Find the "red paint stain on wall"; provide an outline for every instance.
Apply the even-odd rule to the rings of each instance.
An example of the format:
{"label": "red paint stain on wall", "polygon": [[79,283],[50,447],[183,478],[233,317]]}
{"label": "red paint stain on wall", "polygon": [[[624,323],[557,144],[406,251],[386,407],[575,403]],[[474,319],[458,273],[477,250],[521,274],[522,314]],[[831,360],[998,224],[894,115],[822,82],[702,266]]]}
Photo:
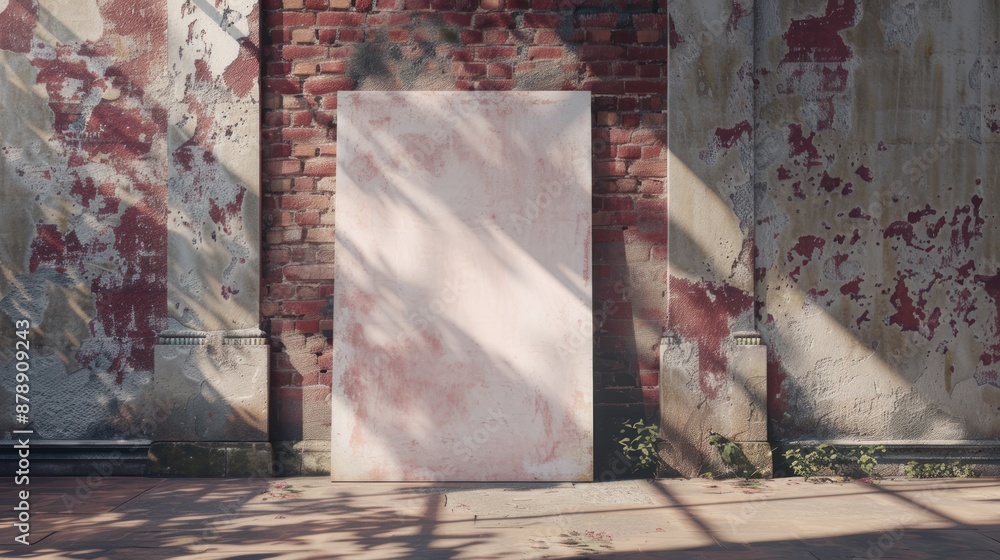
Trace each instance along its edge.
{"label": "red paint stain on wall", "polygon": [[750,12],[744,9],[738,0],[732,0],[732,7],[727,24],[727,29],[731,31],[737,30],[740,22],[743,17],[747,16]]}
{"label": "red paint stain on wall", "polygon": [[30,52],[30,45],[37,19],[38,6],[36,0],[10,0],[6,8],[0,15],[0,50],[6,50],[14,52],[25,53]]}
{"label": "red paint stain on wall", "polygon": [[244,97],[251,91],[257,82],[260,62],[259,11],[259,4],[256,4],[248,17],[250,35],[239,40],[239,51],[236,59],[228,65],[223,74],[223,79],[226,85],[239,97]]}
{"label": "red paint stain on wall", "polygon": [[799,237],[797,242],[787,256],[790,263],[794,258],[792,252],[799,254],[805,258],[807,262],[813,258],[815,252],[818,251],[822,254],[822,250],[826,243],[826,240],[817,236],[809,235]]}
{"label": "red paint stain on wall", "polygon": [[231,233],[230,227],[233,222],[242,223],[241,213],[246,189],[241,185],[239,185],[239,190],[233,200],[220,206],[214,198],[209,199],[210,206],[209,211],[209,215],[213,223],[222,227],[223,231],[227,234]]}
{"label": "red paint stain on wall", "polygon": [[745,120],[730,128],[716,128],[715,135],[720,147],[727,149],[733,147],[740,138],[745,135],[749,141],[751,137],[752,131],[752,127],[748,121]]}
{"label": "red paint stain on wall", "polygon": [[854,54],[839,33],[855,25],[857,6],[855,0],[828,0],[825,15],[818,17],[808,17],[792,21],[783,37],[789,50],[782,62],[787,63],[818,62],[824,63],[837,62],[845,62]]}
{"label": "red paint stain on wall", "polygon": [[895,308],[897,312],[887,318],[887,324],[894,324],[899,325],[902,331],[917,331],[919,328],[924,315],[923,311],[915,306],[915,304],[909,292],[909,288],[902,277],[898,277],[894,291],[890,297],[890,302]]}
{"label": "red paint stain on wall", "polygon": [[680,278],[670,277],[669,328],[685,339],[697,342],[699,350],[699,386],[710,399],[715,399],[724,382],[729,360],[722,343],[731,333],[731,324],[736,317],[750,310],[753,303],[753,296],[733,286],[705,281],[695,282]]}
{"label": "red paint stain on wall", "polygon": [[680,42],[684,42],[684,37],[677,32],[673,19],[674,18],[668,18],[668,25],[669,45],[671,49],[676,49]]}
{"label": "red paint stain on wall", "polygon": [[804,136],[801,125],[797,124],[789,124],[789,132],[788,141],[790,148],[790,157],[805,155],[806,159],[805,166],[810,168],[814,165],[820,165],[820,157],[817,149],[813,143],[815,132],[811,132],[808,137]]}
{"label": "red paint stain on wall", "polygon": [[870,183],[873,179],[873,172],[867,167],[861,164],[854,172],[865,181]]}
{"label": "red paint stain on wall", "polygon": [[842,179],[835,177],[831,177],[828,173],[824,171],[823,175],[820,182],[820,187],[825,191],[829,193],[835,190],[840,187]]}
{"label": "red paint stain on wall", "polygon": [[767,400],[768,416],[771,421],[781,421],[786,415],[788,407],[788,399],[783,385],[787,378],[787,374],[784,370],[780,358],[770,345],[768,345],[767,368]]}
{"label": "red paint stain on wall", "polygon": [[29,272],[35,272],[43,263],[52,266],[57,272],[65,273],[67,264],[79,264],[79,260],[82,249],[76,233],[72,231],[64,236],[56,224],[37,224],[36,229],[36,234],[31,244],[31,253],[29,261]]}

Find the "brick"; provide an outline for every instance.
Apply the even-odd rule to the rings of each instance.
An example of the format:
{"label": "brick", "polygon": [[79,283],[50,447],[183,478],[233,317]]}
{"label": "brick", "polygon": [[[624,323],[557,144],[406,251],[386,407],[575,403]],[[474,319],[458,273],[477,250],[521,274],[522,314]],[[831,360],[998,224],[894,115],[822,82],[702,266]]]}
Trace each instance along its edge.
{"label": "brick", "polygon": [[301,9],[305,6],[303,0],[283,0],[282,7],[286,10],[294,10]]}
{"label": "brick", "polygon": [[265,163],[265,172],[270,175],[285,175],[299,173],[301,170],[301,162],[296,159],[282,159],[278,160],[267,160]]}
{"label": "brick", "polygon": [[298,280],[302,281],[317,280],[333,280],[333,267],[326,264],[309,264],[311,265],[286,266],[283,270],[284,276],[286,280]]}
{"label": "brick", "polygon": [[297,75],[307,76],[316,74],[318,70],[318,66],[316,63],[308,62],[299,62],[292,65],[291,73]]}
{"label": "brick", "polygon": [[488,13],[486,14],[476,14],[473,18],[473,24],[476,29],[497,28],[514,28],[514,21],[512,15],[505,13]]}
{"label": "brick", "polygon": [[313,157],[318,155],[318,147],[314,144],[300,144],[294,146],[292,150],[292,155],[296,157]]}
{"label": "brick", "polygon": [[324,58],[328,53],[328,47],[321,45],[286,45],[282,47],[281,55],[284,60],[294,61],[298,59],[315,58]]}
{"label": "brick", "polygon": [[335,10],[348,10],[351,6],[351,0],[329,0],[329,8]]}
{"label": "brick", "polygon": [[593,43],[607,43],[611,41],[612,36],[612,32],[609,30],[592,30],[587,32],[587,36],[589,41]]}
{"label": "brick", "polygon": [[291,38],[291,29],[283,28],[273,28],[269,31],[268,36],[272,44],[280,44],[290,42]]}
{"label": "brick", "polygon": [[534,43],[537,45],[545,45],[562,44],[563,40],[559,35],[557,31],[550,29],[538,29],[535,34],[534,39]]}
{"label": "brick", "polygon": [[565,57],[565,47],[549,46],[530,46],[528,49],[528,60],[545,59],[561,59]]}
{"label": "brick", "polygon": [[306,231],[305,241],[309,243],[333,243],[335,239],[335,232],[334,228],[311,228]]}
{"label": "brick", "polygon": [[626,167],[624,162],[614,161],[610,162],[594,162],[593,167],[594,177],[614,176],[621,176],[625,175]]}
{"label": "brick", "polygon": [[279,158],[290,157],[292,154],[292,147],[287,144],[271,144],[268,149],[268,153],[269,157],[274,158]]}
{"label": "brick", "polygon": [[290,120],[289,125],[293,127],[301,127],[308,126],[312,121],[312,114],[308,111],[295,111],[290,113]]}
{"label": "brick", "polygon": [[581,61],[602,60],[619,60],[626,52],[624,48],[617,46],[589,45],[584,45],[578,48],[578,56]]}
{"label": "brick", "polygon": [[[273,193],[290,191],[292,187],[292,180],[287,178],[270,178],[265,181],[265,191]],[[265,195],[265,203],[270,199],[277,200],[272,197]],[[272,208],[277,207],[277,204],[272,204]]]}
{"label": "brick", "polygon": [[626,80],[623,85],[626,93],[656,94],[667,95],[667,85],[665,81]]}
{"label": "brick", "polygon": [[338,32],[338,40],[343,43],[346,42],[364,42],[364,31],[357,29],[340,29]]}
{"label": "brick", "polygon": [[478,63],[452,63],[452,73],[458,76],[484,76],[486,73],[486,64]]}
{"label": "brick", "polygon": [[617,80],[606,81],[604,80],[588,80],[580,87],[583,89],[588,90],[597,95],[620,95],[624,93],[624,87],[621,81]]}
{"label": "brick", "polygon": [[323,316],[323,310],[327,304],[326,300],[316,300],[314,301],[287,301],[283,303],[283,308],[286,315],[315,317]]}
{"label": "brick", "polygon": [[479,44],[483,42],[483,34],[481,31],[473,30],[462,30],[460,35],[460,39],[462,43],[467,45],[472,44]]}
{"label": "brick", "polygon": [[515,85],[514,80],[483,80],[477,83],[477,90],[486,91],[498,91],[513,90]]}
{"label": "brick", "polygon": [[666,61],[668,52],[667,47],[635,46],[631,46],[627,48],[626,59],[633,60]]}
{"label": "brick", "polygon": [[502,5],[501,0],[480,0],[479,5],[480,9],[485,10],[497,10],[501,9]]}
{"label": "brick", "polygon": [[[321,224],[320,212],[298,212],[294,213],[294,224],[301,226],[315,226]],[[306,242],[310,242],[310,235],[311,229],[306,229]]]}
{"label": "brick", "polygon": [[658,13],[656,14],[634,14],[632,17],[632,21],[635,28],[640,30],[645,29],[668,29],[668,15],[664,13]]}
{"label": "brick", "polygon": [[660,180],[645,179],[640,182],[640,192],[644,194],[664,194],[666,191],[664,182]]}
{"label": "brick", "polygon": [[331,93],[343,90],[350,90],[354,88],[355,84],[354,80],[345,77],[331,76],[321,76],[308,77],[304,82],[303,87],[304,93],[312,95],[319,95]]}
{"label": "brick", "polygon": [[316,38],[315,31],[311,29],[294,29],[292,32],[292,41],[296,43],[311,43],[315,42]]}
{"label": "brick", "polygon": [[511,64],[491,63],[487,67],[487,77],[495,79],[511,79],[513,76],[513,68]]}
{"label": "brick", "polygon": [[293,194],[286,194],[281,197],[280,204],[282,209],[313,209],[322,210],[329,209],[332,204],[330,197],[323,195]]}
{"label": "brick", "polygon": [[[308,10],[316,10],[316,11],[328,9],[329,5],[328,0],[305,0],[304,4],[304,8]],[[349,7],[349,1],[348,4]]]}
{"label": "brick", "polygon": [[315,178],[311,177],[296,177],[294,180],[294,191],[297,192],[314,191],[316,182]]}
{"label": "brick", "polygon": [[653,177],[655,178],[666,177],[667,169],[667,164],[666,160],[660,160],[646,161],[640,160],[632,164],[629,169],[629,173],[633,176],[642,178],[645,177]]}
{"label": "brick", "polygon": [[316,21],[316,14],[307,12],[278,11],[266,14],[264,20],[265,26],[270,28],[287,26],[288,27],[308,27],[314,25]]}
{"label": "brick", "polygon": [[556,28],[560,26],[561,20],[561,16],[557,14],[527,13],[523,15],[523,27],[528,28]]}
{"label": "brick", "polygon": [[360,13],[344,12],[325,12],[317,15],[316,21],[316,25],[320,27],[359,27],[365,22],[365,15]]}
{"label": "brick", "polygon": [[[295,224],[295,216],[290,212],[284,212],[280,210],[268,210],[263,215],[266,226],[280,227],[289,226]],[[283,261],[287,263],[287,258]]]}
{"label": "brick", "polygon": [[658,159],[663,156],[663,151],[661,146],[641,146],[641,159]]}
{"label": "brick", "polygon": [[445,12],[437,14],[437,15],[444,24],[453,26],[468,27],[472,25],[473,18],[473,14],[457,12]]}
{"label": "brick", "polygon": [[492,45],[500,45],[516,43],[517,42],[509,30],[505,29],[483,29],[484,43]]}
{"label": "brick", "polygon": [[290,116],[288,113],[280,111],[266,111],[263,116],[263,122],[265,126],[281,127],[290,123]]}
{"label": "brick", "polygon": [[405,0],[405,9],[410,10],[425,10],[430,8],[430,0]]}
{"label": "brick", "polygon": [[332,176],[336,174],[336,159],[329,157],[317,157],[306,160],[304,167],[304,173],[313,176]]}
{"label": "brick", "polygon": [[324,61],[319,64],[319,72],[325,74],[343,74],[346,69],[346,63],[341,60],[335,60],[333,61]]}
{"label": "brick", "polygon": [[285,141],[295,143],[310,142],[317,143],[325,139],[325,132],[323,129],[314,127],[301,127],[295,128],[289,127],[281,128],[281,138]]}
{"label": "brick", "polygon": [[599,111],[596,115],[595,124],[599,126],[613,126],[619,122],[618,114],[613,112]]}
{"label": "brick", "polygon": [[264,81],[264,90],[268,93],[291,94],[301,93],[301,84],[299,78],[266,78]]}
{"label": "brick", "polygon": [[622,159],[638,159],[642,157],[641,146],[629,145],[627,146],[622,146],[618,147],[615,157]]}
{"label": "brick", "polygon": [[661,31],[654,29],[640,29],[636,32],[637,42],[642,43],[654,43],[660,41]]}
{"label": "brick", "polygon": [[615,197],[598,197],[602,202],[602,209],[606,211],[627,211],[632,210],[634,206],[634,202],[631,197],[621,196],[617,196]]}
{"label": "brick", "polygon": [[[637,72],[637,66],[635,63],[623,62],[614,63],[614,73],[616,77],[623,78],[621,77],[630,78],[635,77]],[[627,87],[626,85],[626,93],[629,93]]]}

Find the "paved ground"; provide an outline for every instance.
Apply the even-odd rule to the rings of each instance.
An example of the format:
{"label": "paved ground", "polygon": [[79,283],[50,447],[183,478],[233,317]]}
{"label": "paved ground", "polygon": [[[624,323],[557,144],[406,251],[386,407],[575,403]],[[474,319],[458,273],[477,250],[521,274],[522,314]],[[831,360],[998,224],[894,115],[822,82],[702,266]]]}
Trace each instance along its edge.
{"label": "paved ground", "polygon": [[199,479],[95,478],[32,479],[30,488],[30,547],[15,543],[14,511],[16,486],[8,479],[0,484],[0,556],[43,558],[173,558],[240,559],[277,558],[426,559],[589,558],[595,560],[673,558],[748,559],[947,558],[1000,560],[1000,479],[884,480],[878,483],[815,483],[792,479],[769,480],[748,488],[734,481],[682,480],[636,481],[584,484],[453,484],[331,483],[323,478],[256,479]]}

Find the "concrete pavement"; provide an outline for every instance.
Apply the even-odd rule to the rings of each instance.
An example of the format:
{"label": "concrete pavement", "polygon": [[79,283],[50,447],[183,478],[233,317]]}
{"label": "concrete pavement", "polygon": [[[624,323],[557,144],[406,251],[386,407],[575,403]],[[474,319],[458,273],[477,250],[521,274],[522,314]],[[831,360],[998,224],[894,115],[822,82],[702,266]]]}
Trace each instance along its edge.
{"label": "concrete pavement", "polygon": [[7,558],[122,558],[289,559],[337,558],[380,559],[526,559],[587,558],[595,560],[673,558],[740,559],[954,558],[1000,560],[1000,479],[883,480],[876,483],[813,483],[790,477],[747,484],[736,481],[688,480],[630,481],[583,484],[465,484],[333,483],[318,477],[274,479],[170,479],[97,477],[32,479],[30,487],[30,547],[17,544],[14,519],[18,488],[10,479],[0,482],[0,556]]}

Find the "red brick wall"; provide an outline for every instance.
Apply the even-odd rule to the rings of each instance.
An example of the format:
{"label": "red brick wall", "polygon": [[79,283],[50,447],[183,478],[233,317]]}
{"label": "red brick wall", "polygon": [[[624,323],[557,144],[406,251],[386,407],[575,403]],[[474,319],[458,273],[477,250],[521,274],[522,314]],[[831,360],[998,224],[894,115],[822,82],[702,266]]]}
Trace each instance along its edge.
{"label": "red brick wall", "polygon": [[263,105],[265,258],[262,310],[272,341],[273,440],[327,439],[329,430],[334,230],[332,199],[335,186],[336,132],[336,92],[343,89],[590,90],[593,94],[595,381],[598,420],[621,414],[653,414],[658,404],[658,341],[665,315],[666,263],[666,1],[649,0],[264,0]]}

